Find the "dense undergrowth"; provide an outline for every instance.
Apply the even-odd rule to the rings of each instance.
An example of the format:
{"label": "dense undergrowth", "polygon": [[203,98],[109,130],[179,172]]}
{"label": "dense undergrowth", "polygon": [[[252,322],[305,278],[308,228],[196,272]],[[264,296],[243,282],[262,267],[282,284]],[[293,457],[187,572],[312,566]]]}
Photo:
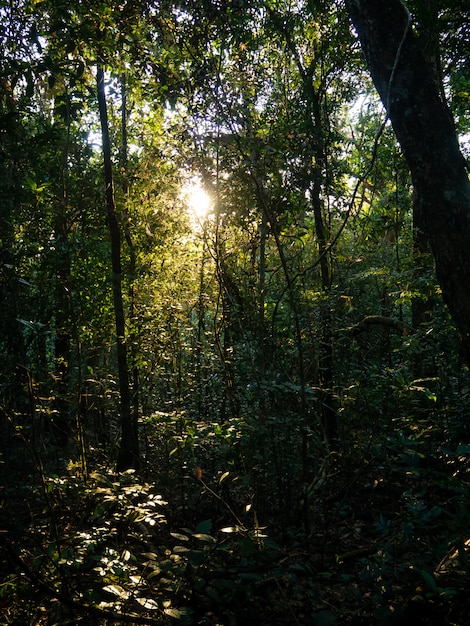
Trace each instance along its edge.
{"label": "dense undergrowth", "polygon": [[11,433],[8,457],[4,459],[2,499],[0,621],[6,624],[224,624],[311,624],[315,626],[334,624],[467,624],[470,613],[469,535],[470,431],[466,411],[468,388],[461,386],[438,400],[425,384],[404,387],[388,377],[389,393],[400,398],[390,418],[370,419],[357,428],[358,415],[351,411],[337,450],[329,451],[319,442],[311,445],[312,481],[302,484],[298,460],[281,444],[293,422],[255,430],[247,419],[220,424],[197,422],[182,415],[158,413],[140,424],[147,445],[143,472],[115,475],[97,445],[88,450],[89,469],[69,460],[76,454],[70,449],[53,456],[46,440],[41,451],[28,449],[26,433]]}

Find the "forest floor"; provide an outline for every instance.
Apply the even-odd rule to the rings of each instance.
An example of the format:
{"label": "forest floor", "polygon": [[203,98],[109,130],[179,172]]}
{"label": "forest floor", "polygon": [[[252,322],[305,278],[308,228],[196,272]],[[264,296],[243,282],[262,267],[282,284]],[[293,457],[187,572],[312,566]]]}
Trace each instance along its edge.
{"label": "forest floor", "polygon": [[256,503],[243,480],[233,480],[229,474],[204,475],[185,468],[178,474],[152,471],[149,461],[142,475],[114,475],[94,451],[94,469],[84,481],[80,466],[53,456],[47,446],[41,455],[26,448],[23,439],[14,437],[1,465],[0,592],[0,623],[16,625],[125,624],[313,625],[445,625],[464,626],[470,624],[470,445],[464,441],[445,443],[443,429],[438,425],[407,423],[383,438],[380,445],[352,443],[347,450],[326,455],[316,478],[296,504],[282,505],[265,500],[256,514],[246,502]]}

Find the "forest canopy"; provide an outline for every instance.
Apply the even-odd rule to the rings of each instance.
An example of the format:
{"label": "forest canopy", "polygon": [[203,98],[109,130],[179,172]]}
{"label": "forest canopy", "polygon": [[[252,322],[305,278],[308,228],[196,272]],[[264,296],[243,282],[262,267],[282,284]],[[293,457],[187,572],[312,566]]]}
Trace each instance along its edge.
{"label": "forest canopy", "polygon": [[470,8],[466,0],[387,2],[368,0],[187,0],[180,2],[141,0],[19,0],[0,2],[0,444],[0,621],[11,624],[345,624],[464,624],[468,614],[470,429],[468,416],[470,345],[470,65]]}

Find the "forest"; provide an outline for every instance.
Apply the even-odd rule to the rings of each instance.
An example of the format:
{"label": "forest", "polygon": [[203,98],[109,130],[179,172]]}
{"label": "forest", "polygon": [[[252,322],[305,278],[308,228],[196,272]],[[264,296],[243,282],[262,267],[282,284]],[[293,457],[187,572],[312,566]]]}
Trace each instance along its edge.
{"label": "forest", "polygon": [[323,626],[467,626],[470,620],[470,0],[74,0],[0,0],[0,624],[21,626],[116,625]]}

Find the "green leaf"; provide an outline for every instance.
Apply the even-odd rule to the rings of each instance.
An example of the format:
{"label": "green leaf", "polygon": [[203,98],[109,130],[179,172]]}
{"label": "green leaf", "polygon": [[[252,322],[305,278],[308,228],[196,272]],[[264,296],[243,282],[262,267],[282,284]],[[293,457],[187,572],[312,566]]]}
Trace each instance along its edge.
{"label": "green leaf", "polygon": [[313,615],[313,626],[330,626],[336,623],[336,618],[332,612],[328,610],[323,610],[318,612]]}
{"label": "green leaf", "polygon": [[206,520],[205,520],[198,523],[195,530],[195,533],[208,534],[211,530],[213,525],[211,520],[210,519]]}
{"label": "green leaf", "polygon": [[257,573],[253,572],[243,572],[239,574],[239,579],[253,582],[261,580],[261,575]]}
{"label": "green leaf", "polygon": [[419,573],[422,577],[427,588],[434,594],[438,594],[438,588],[434,576],[426,570],[421,569],[414,567],[415,571]]}
{"label": "green leaf", "polygon": [[200,566],[206,560],[207,556],[206,552],[198,550],[190,550],[187,554],[188,559],[192,566]]}

